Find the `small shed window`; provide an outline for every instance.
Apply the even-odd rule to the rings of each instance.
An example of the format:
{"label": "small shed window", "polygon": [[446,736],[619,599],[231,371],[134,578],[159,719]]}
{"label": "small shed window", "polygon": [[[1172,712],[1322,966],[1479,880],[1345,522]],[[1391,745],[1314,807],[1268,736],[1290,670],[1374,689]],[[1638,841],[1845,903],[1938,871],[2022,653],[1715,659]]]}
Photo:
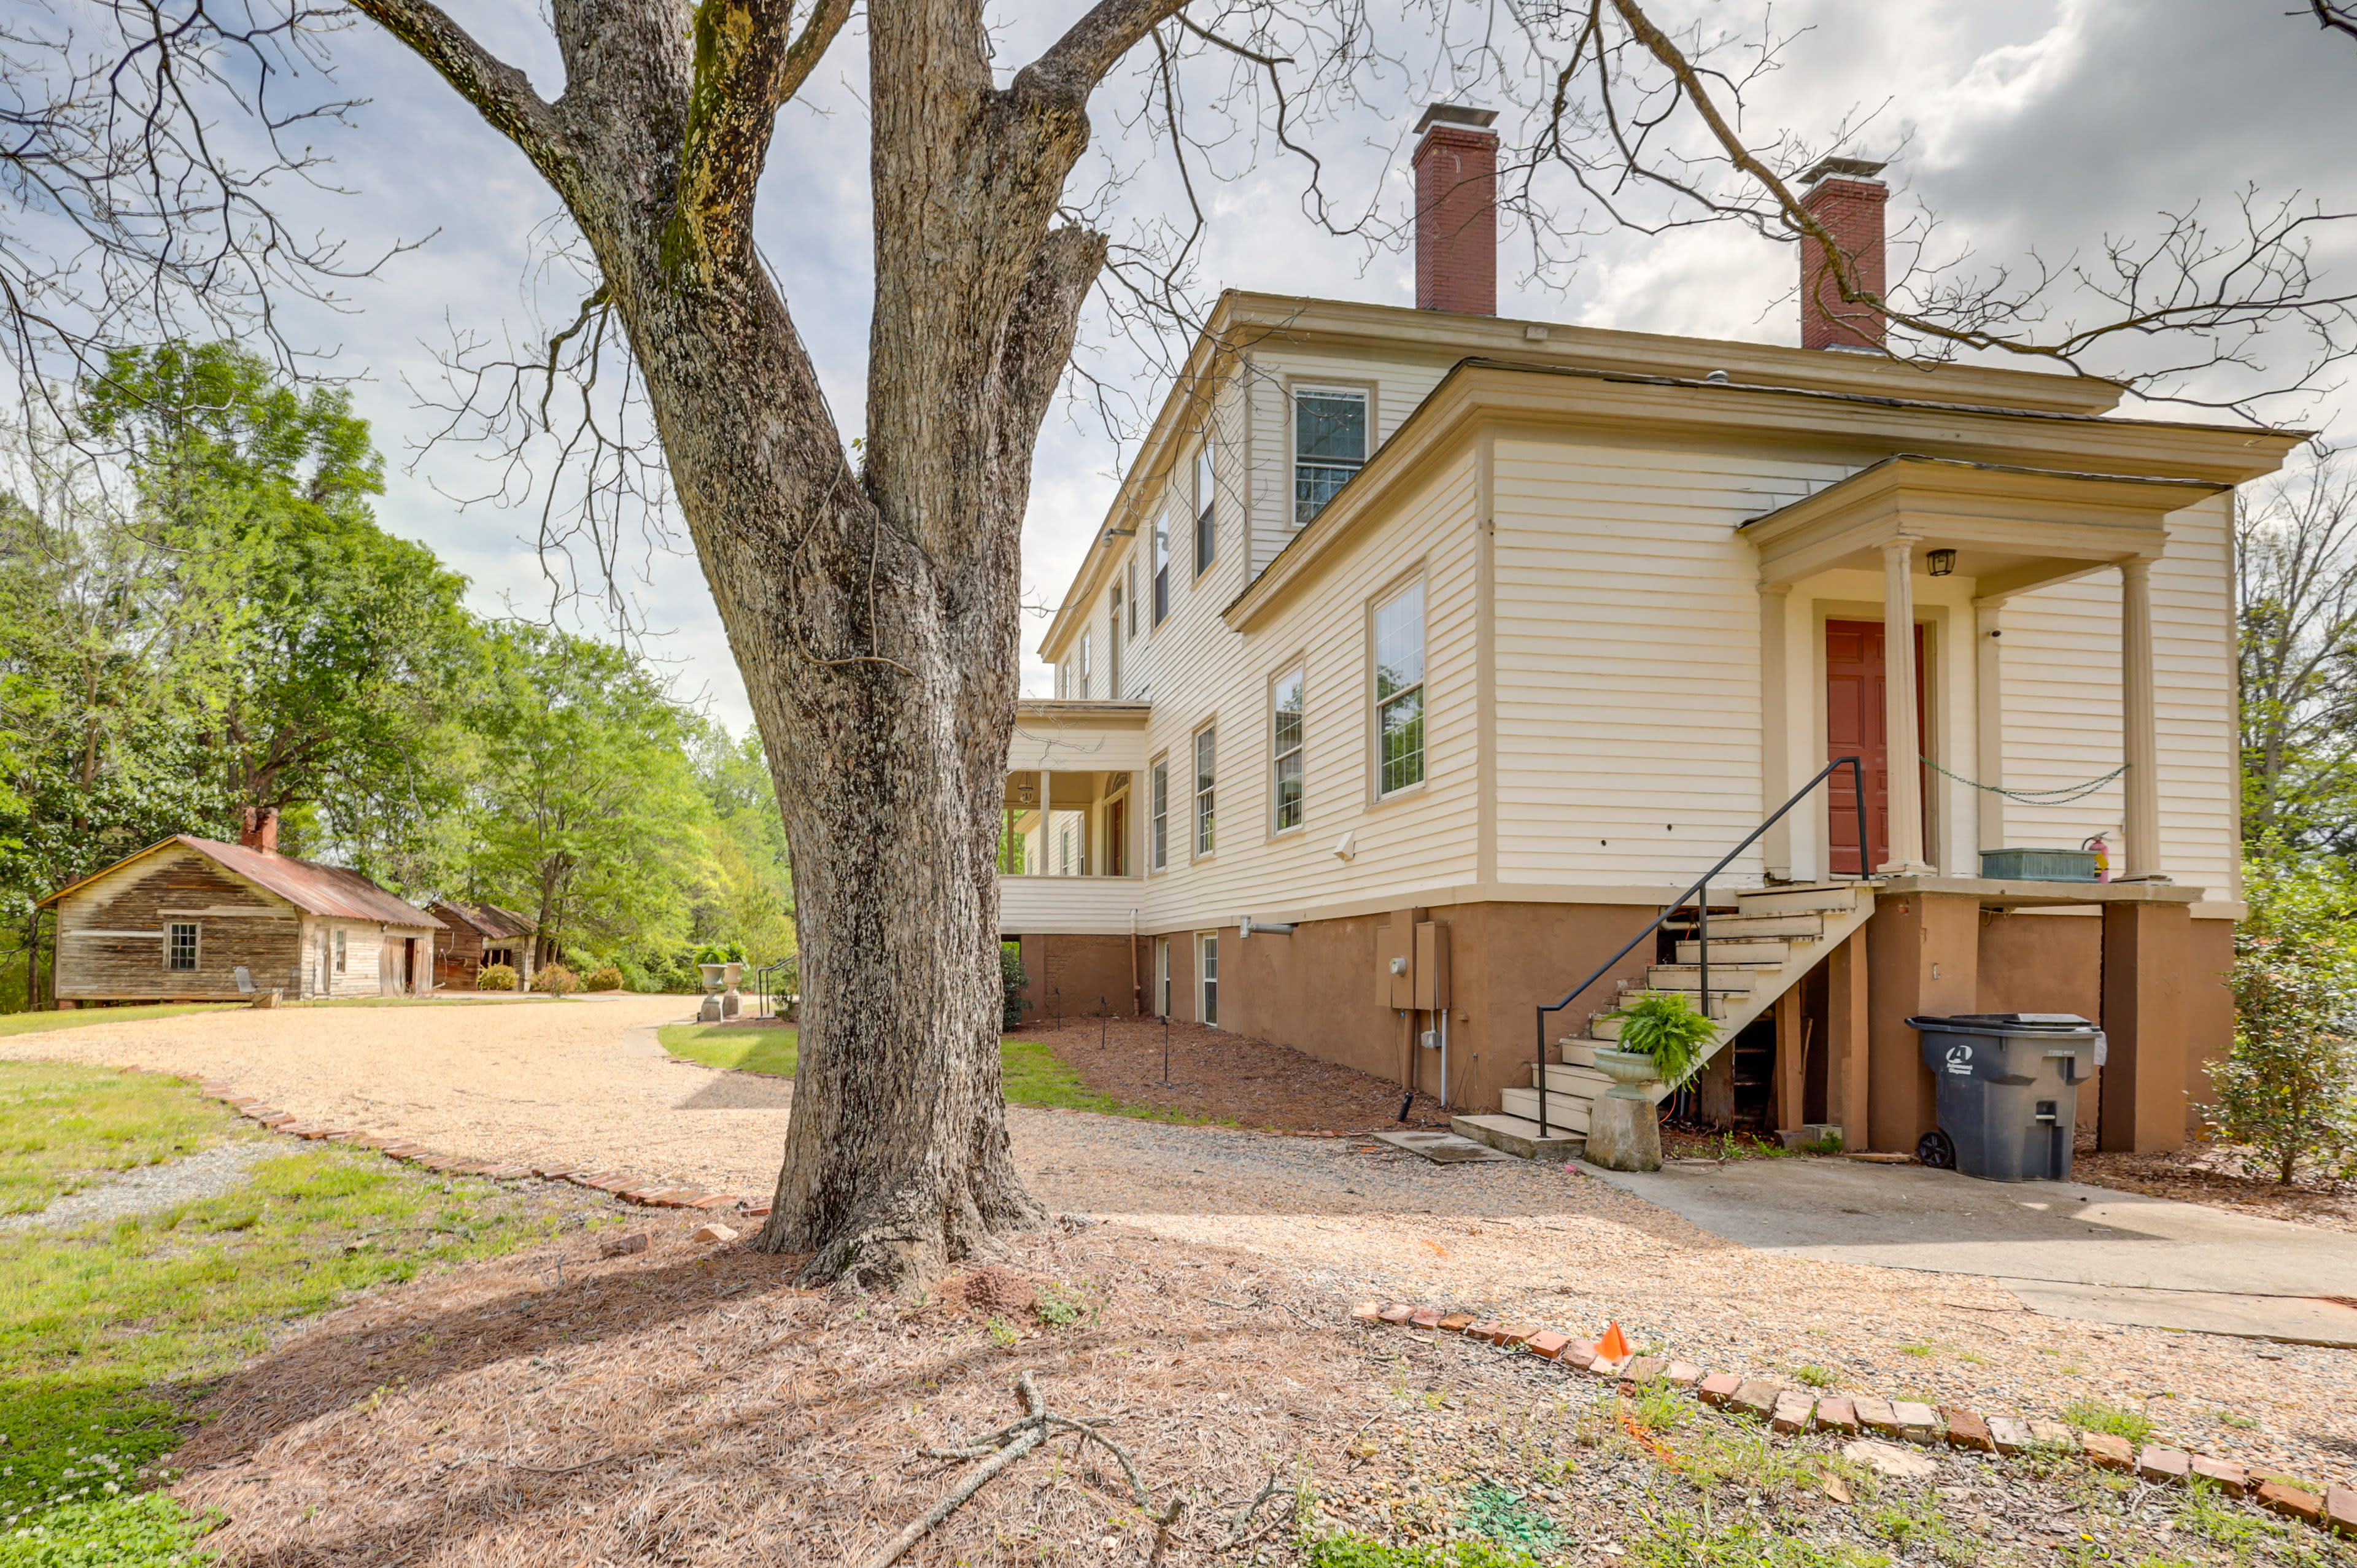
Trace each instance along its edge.
{"label": "small shed window", "polygon": [[194,923],[175,922],[167,925],[167,966],[169,971],[196,971],[199,966],[199,926]]}
{"label": "small shed window", "polygon": [[335,972],[340,974],[347,972],[347,933],[339,929],[334,932],[333,944],[333,967]]}

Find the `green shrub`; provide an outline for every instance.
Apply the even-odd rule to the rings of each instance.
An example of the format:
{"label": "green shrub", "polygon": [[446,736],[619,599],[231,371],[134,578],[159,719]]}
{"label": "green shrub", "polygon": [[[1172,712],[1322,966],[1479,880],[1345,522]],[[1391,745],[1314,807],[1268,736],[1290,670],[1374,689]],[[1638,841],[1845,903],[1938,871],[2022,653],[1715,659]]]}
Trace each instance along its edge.
{"label": "green shrub", "polygon": [[1644,991],[1607,1016],[1620,1024],[1618,1048],[1651,1057],[1660,1080],[1674,1088],[1690,1076],[1702,1060],[1701,1047],[1717,1033],[1717,1025],[1695,1008],[1681,993]]}
{"label": "green shrub", "polygon": [[1003,1026],[1010,1030],[1019,1026],[1028,994],[1028,976],[1019,956],[1017,944],[1002,943],[1000,950],[1003,998]]}
{"label": "green shrub", "polygon": [[2233,1044],[2227,1058],[2210,1069],[2216,1101],[2206,1110],[2215,1133],[2252,1151],[2248,1174],[2269,1174],[2287,1185],[2305,1168],[2344,1179],[2357,1175],[2357,951],[2351,940],[2352,891],[2347,883],[2309,865],[2280,858],[2258,858],[2247,865],[2244,892],[2252,913],[2235,932],[2235,961],[2226,978],[2237,1009]]}
{"label": "green shrub", "polygon": [[483,968],[477,979],[477,989],[484,991],[512,992],[518,988],[519,975],[515,969],[504,963],[495,963]]}
{"label": "green shrub", "polygon": [[584,983],[587,990],[594,992],[608,992],[625,990],[625,978],[619,965],[608,963],[595,969],[587,975]]}
{"label": "green shrub", "polygon": [[557,996],[568,995],[582,990],[582,983],[578,976],[564,964],[552,962],[535,971],[533,980],[533,989],[543,993]]}

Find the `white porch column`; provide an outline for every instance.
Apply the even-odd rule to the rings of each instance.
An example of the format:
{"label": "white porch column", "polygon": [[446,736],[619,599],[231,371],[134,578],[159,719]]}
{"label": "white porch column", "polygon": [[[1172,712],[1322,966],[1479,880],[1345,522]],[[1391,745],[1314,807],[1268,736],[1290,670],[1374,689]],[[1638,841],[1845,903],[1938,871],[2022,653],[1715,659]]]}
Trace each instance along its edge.
{"label": "white porch column", "polygon": [[[2002,598],[1975,599],[1975,680],[1976,694],[1975,776],[1982,784],[1998,785],[2004,781],[2004,710],[2001,674]],[[2005,797],[1992,789],[1976,790],[1978,847],[1983,851],[2007,847]]]}
{"label": "white porch column", "polygon": [[1885,543],[1885,645],[1886,747],[1888,783],[1889,858],[1877,872],[1894,875],[1925,875],[1934,870],[1925,860],[1920,758],[1922,748],[1917,716],[1918,672],[1915,666],[1914,612],[1911,575],[1913,540],[1900,539]]}
{"label": "white porch column", "polygon": [[[1762,816],[1782,805],[1793,789],[1788,732],[1787,615],[1790,584],[1764,584],[1760,587]],[[1797,815],[1789,815],[1770,828],[1762,844],[1763,866],[1770,877],[1789,877],[1793,862],[1793,832]]]}
{"label": "white porch column", "polygon": [[2139,558],[2122,561],[2123,760],[2127,766],[2125,785],[2126,875],[2132,878],[2158,875],[2160,870],[2157,713],[2148,561]]}

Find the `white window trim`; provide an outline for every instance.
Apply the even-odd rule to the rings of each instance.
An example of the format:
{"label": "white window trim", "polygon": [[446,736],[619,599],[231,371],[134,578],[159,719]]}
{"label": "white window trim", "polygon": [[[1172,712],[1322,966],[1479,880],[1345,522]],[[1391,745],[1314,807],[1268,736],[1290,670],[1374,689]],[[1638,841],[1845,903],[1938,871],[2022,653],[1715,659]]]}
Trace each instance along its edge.
{"label": "white window trim", "polygon": [[[200,922],[181,920],[167,922],[163,933],[163,962],[167,973],[192,973],[201,971],[203,961],[203,947],[202,929]],[[192,932],[192,963],[186,969],[177,969],[172,962],[174,947],[172,937],[174,930],[184,927]]]}
{"label": "white window trim", "polygon": [[[1306,659],[1297,659],[1285,666],[1272,679],[1268,687],[1270,801],[1267,829],[1270,837],[1287,836],[1307,831],[1307,694]],[[1301,688],[1300,729],[1291,752],[1278,750],[1279,691],[1289,679],[1298,679]],[[1279,768],[1286,755],[1300,757],[1300,820],[1288,826],[1278,823],[1277,815],[1282,807]]]}
{"label": "white window trim", "polygon": [[1150,760],[1147,767],[1146,867],[1148,875],[1167,873],[1169,868],[1168,854],[1168,754],[1165,752]]}
{"label": "white window trim", "polygon": [[1190,544],[1193,554],[1191,577],[1198,582],[1218,561],[1216,452],[1214,442],[1207,434],[1198,445],[1194,462],[1193,505],[1189,514]]}
{"label": "white window trim", "polygon": [[1197,932],[1194,957],[1197,1022],[1211,1027],[1221,1027],[1218,1019],[1218,992],[1219,931]]}
{"label": "white window trim", "polygon": [[[1429,693],[1431,600],[1429,575],[1421,564],[1413,571],[1395,579],[1368,601],[1366,614],[1367,677],[1371,799],[1378,804],[1408,797],[1426,789],[1431,776],[1432,705]],[[1423,588],[1423,608],[1420,631],[1420,676],[1415,683],[1385,696],[1380,692],[1380,653],[1377,619],[1381,610],[1412,589]],[[1422,694],[1423,741],[1421,775],[1414,782],[1385,789],[1382,717],[1384,707],[1412,691]]]}
{"label": "white window trim", "polygon": [[1357,396],[1363,402],[1365,412],[1361,455],[1352,471],[1352,478],[1371,461],[1377,446],[1377,388],[1374,383],[1321,380],[1287,383],[1285,411],[1286,466],[1284,516],[1288,532],[1297,532],[1309,525],[1298,517],[1297,484],[1301,464],[1298,401],[1303,394],[1341,394]]}
{"label": "white window trim", "polygon": [[[1190,734],[1189,757],[1188,822],[1191,860],[1207,860],[1217,855],[1217,809],[1219,755],[1218,722],[1215,716],[1197,726]],[[1200,761],[1202,740],[1208,736],[1211,742],[1211,783],[1206,788]],[[1203,810],[1207,799],[1211,805],[1211,848],[1203,848]]]}

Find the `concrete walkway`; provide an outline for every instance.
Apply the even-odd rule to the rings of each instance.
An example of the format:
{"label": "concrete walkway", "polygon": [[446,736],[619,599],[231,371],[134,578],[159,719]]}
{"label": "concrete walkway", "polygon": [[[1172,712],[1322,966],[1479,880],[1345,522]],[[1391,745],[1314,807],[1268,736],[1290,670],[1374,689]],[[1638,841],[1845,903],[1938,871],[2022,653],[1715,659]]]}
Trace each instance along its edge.
{"label": "concrete walkway", "polygon": [[2091,1320],[2336,1345],[2357,1345],[2357,1252],[2348,1234],[2073,1183],[1995,1183],[1925,1168],[1815,1158],[1768,1159],[1672,1165],[1658,1173],[1591,1172],[1727,1240],[1787,1256],[1995,1278],[2036,1311]]}

